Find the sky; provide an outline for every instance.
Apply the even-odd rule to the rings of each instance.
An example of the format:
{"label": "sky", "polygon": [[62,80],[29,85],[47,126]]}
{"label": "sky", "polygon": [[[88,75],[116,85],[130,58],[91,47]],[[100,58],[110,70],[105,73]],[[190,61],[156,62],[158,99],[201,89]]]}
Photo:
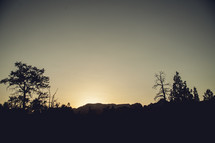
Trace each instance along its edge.
{"label": "sky", "polygon": [[[138,102],[144,105],[156,102],[154,99],[157,91],[153,87],[155,79],[154,75],[160,71],[165,71],[167,82],[173,83],[173,77],[176,71],[180,73],[182,80],[186,80],[189,87],[192,88],[196,86],[201,98],[206,89],[210,89],[215,93],[215,68],[214,64],[215,44],[215,3],[211,0],[120,0],[0,0],[0,79],[6,78],[9,74],[11,70],[15,70],[14,63],[18,61],[41,68],[45,68],[45,75],[50,77],[51,92],[54,93],[57,88],[58,90],[56,97],[61,104],[66,104],[69,102],[72,107],[78,107],[87,103],[114,103],[119,104],[128,103],[132,104]],[[0,104],[7,100],[11,93],[3,83],[0,87]]]}

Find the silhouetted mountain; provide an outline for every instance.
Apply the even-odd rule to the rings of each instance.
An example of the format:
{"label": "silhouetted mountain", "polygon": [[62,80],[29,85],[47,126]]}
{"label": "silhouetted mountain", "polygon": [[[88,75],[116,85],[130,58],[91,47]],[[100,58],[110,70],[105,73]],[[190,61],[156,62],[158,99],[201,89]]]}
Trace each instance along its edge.
{"label": "silhouetted mountain", "polygon": [[74,113],[77,114],[87,114],[89,113],[100,114],[107,110],[111,110],[112,109],[117,110],[121,108],[124,108],[131,109],[139,107],[141,108],[143,106],[139,103],[131,104],[110,104],[94,103],[90,103],[88,104],[87,104],[83,106],[79,107],[76,109],[74,109]]}

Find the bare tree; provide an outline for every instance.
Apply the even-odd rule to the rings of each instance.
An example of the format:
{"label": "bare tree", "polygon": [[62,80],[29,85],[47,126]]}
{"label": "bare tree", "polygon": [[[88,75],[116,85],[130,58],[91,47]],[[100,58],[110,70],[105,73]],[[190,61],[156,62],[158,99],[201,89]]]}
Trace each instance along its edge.
{"label": "bare tree", "polygon": [[49,90],[49,96],[48,94],[49,102],[49,108],[52,107],[50,108],[54,108],[55,104],[57,101],[57,99],[55,99],[55,96],[58,90],[58,88],[52,96],[51,94],[50,87]]}
{"label": "bare tree", "polygon": [[157,89],[157,87],[161,87],[159,89],[159,91],[155,97],[154,100],[156,100],[158,98],[162,98],[166,101],[167,98],[166,97],[169,91],[169,87],[168,89],[169,83],[166,83],[165,73],[161,71],[157,74],[155,74],[156,79],[155,81],[155,85],[152,87],[155,89]]}

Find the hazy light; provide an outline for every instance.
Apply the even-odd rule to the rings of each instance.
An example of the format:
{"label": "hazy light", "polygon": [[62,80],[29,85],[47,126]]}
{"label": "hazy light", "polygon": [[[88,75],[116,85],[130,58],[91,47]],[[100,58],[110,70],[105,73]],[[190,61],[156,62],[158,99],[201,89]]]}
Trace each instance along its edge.
{"label": "hazy light", "polygon": [[[50,76],[53,93],[58,88],[59,90],[56,96],[61,104],[71,102],[71,106],[76,107],[89,102],[118,103],[132,103],[139,102],[143,104],[148,104],[154,102],[154,98],[156,91],[152,89],[154,82],[154,74],[162,69],[166,73],[168,81],[170,84],[177,69],[190,88],[197,87],[200,95],[208,88],[214,90],[215,84],[214,76],[215,70],[214,62],[215,44],[214,12],[212,4],[208,1],[194,0],[165,0],[161,1],[147,0],[142,1],[136,0],[96,0],[92,1],[86,0],[77,1],[60,0],[44,1],[40,0],[32,1],[24,0],[22,1],[8,1],[2,2],[2,8],[0,16],[0,65],[1,69],[0,79],[5,78],[14,67],[14,62],[19,61],[33,65],[37,67],[46,69],[46,75]],[[1,103],[7,100],[10,93],[5,90],[5,86],[0,85]]]}

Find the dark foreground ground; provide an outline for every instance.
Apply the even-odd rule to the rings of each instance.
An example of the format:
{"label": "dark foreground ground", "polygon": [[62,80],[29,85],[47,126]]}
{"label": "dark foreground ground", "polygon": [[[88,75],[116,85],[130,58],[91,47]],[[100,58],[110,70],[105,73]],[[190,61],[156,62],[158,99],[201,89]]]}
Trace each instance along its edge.
{"label": "dark foreground ground", "polygon": [[123,108],[115,110],[111,109],[107,110],[100,114],[93,113],[93,112],[83,115],[74,113],[72,109],[49,109],[48,111],[41,113],[37,113],[31,114],[20,111],[1,111],[0,117],[1,129],[1,139],[5,138],[7,142],[63,142],[110,142],[132,142],[174,142],[214,142],[215,136],[215,103],[210,103],[200,102],[202,103],[172,104],[168,103],[156,104],[145,107],[127,108]]}

